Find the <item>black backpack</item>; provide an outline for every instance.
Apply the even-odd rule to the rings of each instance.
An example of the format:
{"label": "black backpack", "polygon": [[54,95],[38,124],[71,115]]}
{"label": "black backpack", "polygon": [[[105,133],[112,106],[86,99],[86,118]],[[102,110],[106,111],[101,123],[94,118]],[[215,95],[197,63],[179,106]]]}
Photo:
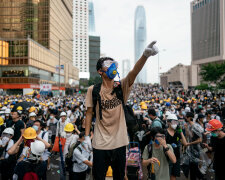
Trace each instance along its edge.
{"label": "black backpack", "polygon": [[[136,118],[132,109],[129,105],[125,105],[123,95],[122,86],[121,88],[121,83],[117,82],[114,83],[114,88],[111,94],[114,95],[112,94],[116,93],[116,97],[122,102],[122,104],[124,111],[126,122],[127,127],[128,131],[128,134],[133,137],[133,136],[135,132],[138,128],[138,126]],[[96,107],[98,101],[99,107],[99,111],[100,121],[102,118],[102,110],[101,101],[100,92],[102,83],[101,83],[94,85],[92,93],[93,105],[94,118],[95,116],[96,118]]]}

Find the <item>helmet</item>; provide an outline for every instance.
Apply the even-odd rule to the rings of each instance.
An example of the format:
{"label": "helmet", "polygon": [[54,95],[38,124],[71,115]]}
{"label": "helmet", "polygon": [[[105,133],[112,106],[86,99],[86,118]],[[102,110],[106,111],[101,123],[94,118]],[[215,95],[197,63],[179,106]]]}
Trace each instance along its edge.
{"label": "helmet", "polygon": [[68,132],[72,132],[74,129],[74,125],[71,123],[69,123],[65,125],[64,130],[64,131]]}
{"label": "helmet", "polygon": [[223,125],[220,121],[216,119],[213,119],[208,122],[206,130],[208,131],[212,131],[217,130],[223,127]]}
{"label": "helmet", "polygon": [[6,109],[5,112],[5,114],[10,114],[11,112],[11,110],[10,109]]}
{"label": "helmet", "polygon": [[147,105],[146,104],[142,104],[141,107],[141,109],[147,110]]}
{"label": "helmet", "polygon": [[1,116],[0,119],[0,126],[4,124],[4,120]]}
{"label": "helmet", "polygon": [[169,114],[167,118],[167,120],[178,120],[177,116],[174,114]]}
{"label": "helmet", "polygon": [[14,134],[14,130],[11,128],[6,128],[3,132],[3,133],[10,134],[13,136]]}
{"label": "helmet", "polygon": [[186,113],[191,111],[190,108],[191,107],[186,107],[185,110]]}
{"label": "helmet", "polygon": [[167,107],[171,106],[171,105],[168,101],[166,104]]}
{"label": "helmet", "polygon": [[31,143],[31,151],[34,155],[41,156],[45,150],[45,146],[43,142],[38,140],[35,140],[35,141]]}
{"label": "helmet", "polygon": [[33,112],[32,111],[29,115],[29,117],[36,117],[36,114]]}
{"label": "helmet", "polygon": [[36,108],[32,106],[31,108],[30,106],[29,113],[30,113],[35,111],[36,109]]}
{"label": "helmet", "polygon": [[165,115],[168,116],[171,114],[171,112],[167,111],[166,111]]}
{"label": "helmet", "polygon": [[22,111],[24,109],[20,106],[18,106],[17,109],[18,111]]}
{"label": "helmet", "polygon": [[23,136],[25,139],[35,139],[37,135],[36,130],[34,128],[30,127],[26,129],[25,130]]}
{"label": "helmet", "polygon": [[61,112],[60,117],[65,116],[67,116],[65,112]]}

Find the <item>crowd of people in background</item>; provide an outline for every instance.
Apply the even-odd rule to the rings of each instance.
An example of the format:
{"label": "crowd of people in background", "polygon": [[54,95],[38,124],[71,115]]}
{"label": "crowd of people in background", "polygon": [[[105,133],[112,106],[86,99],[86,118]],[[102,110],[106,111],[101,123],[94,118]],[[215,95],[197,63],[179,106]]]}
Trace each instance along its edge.
{"label": "crowd of people in background", "polygon": [[[225,134],[223,130],[223,126],[225,121],[225,96],[223,92],[215,92],[207,90],[187,90],[176,88],[170,88],[166,89],[156,86],[135,84],[128,99],[127,103],[133,110],[136,120],[136,125],[129,134],[129,141],[134,141],[139,143],[142,157],[142,165],[147,167],[154,164],[156,180],[176,179],[183,172],[186,177],[190,174],[190,180],[201,179],[206,179],[207,172],[215,173],[215,179],[220,180],[224,179],[223,166],[221,166],[225,161]],[[86,113],[85,100],[86,94],[78,94],[73,96],[55,97],[38,96],[33,97],[17,95],[13,96],[0,96],[0,171],[2,179],[28,179],[32,176],[36,176],[40,179],[47,179],[46,175],[47,171],[51,171],[51,157],[61,150],[54,150],[61,140],[63,151],[62,158],[65,163],[65,168],[68,172],[70,179],[76,179],[80,177],[87,179],[91,177],[91,171],[93,160],[93,150],[91,144],[85,140],[85,125]],[[92,139],[95,126],[95,118],[93,118],[90,134],[90,139]],[[149,177],[151,176],[151,171],[148,167]]]}

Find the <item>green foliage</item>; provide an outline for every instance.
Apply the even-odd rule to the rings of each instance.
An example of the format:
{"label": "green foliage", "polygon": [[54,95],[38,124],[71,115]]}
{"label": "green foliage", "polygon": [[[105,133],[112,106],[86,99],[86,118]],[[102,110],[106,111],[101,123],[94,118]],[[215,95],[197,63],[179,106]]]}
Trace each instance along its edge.
{"label": "green foliage", "polygon": [[90,86],[96,84],[103,82],[102,81],[101,77],[97,76],[95,78],[91,77],[88,82],[89,87]]}
{"label": "green foliage", "polygon": [[[223,87],[224,85],[225,69],[225,62],[223,63],[211,63],[202,66],[200,74],[204,82],[211,83],[209,84],[214,84],[218,87]],[[205,86],[201,86],[200,84],[200,87],[207,87]]]}
{"label": "green foliage", "polygon": [[211,88],[207,85],[209,84],[201,84],[195,87],[195,89],[199,90],[204,90],[209,89]]}

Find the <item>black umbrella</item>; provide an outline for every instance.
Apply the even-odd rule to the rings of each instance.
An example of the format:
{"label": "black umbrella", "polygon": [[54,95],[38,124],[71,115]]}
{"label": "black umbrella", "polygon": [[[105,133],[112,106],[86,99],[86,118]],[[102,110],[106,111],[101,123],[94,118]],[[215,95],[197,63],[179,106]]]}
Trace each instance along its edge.
{"label": "black umbrella", "polygon": [[13,111],[17,110],[17,107],[21,106],[23,109],[24,110],[26,110],[30,107],[34,106],[34,103],[23,101],[25,102],[22,102],[15,104],[12,110]]}

